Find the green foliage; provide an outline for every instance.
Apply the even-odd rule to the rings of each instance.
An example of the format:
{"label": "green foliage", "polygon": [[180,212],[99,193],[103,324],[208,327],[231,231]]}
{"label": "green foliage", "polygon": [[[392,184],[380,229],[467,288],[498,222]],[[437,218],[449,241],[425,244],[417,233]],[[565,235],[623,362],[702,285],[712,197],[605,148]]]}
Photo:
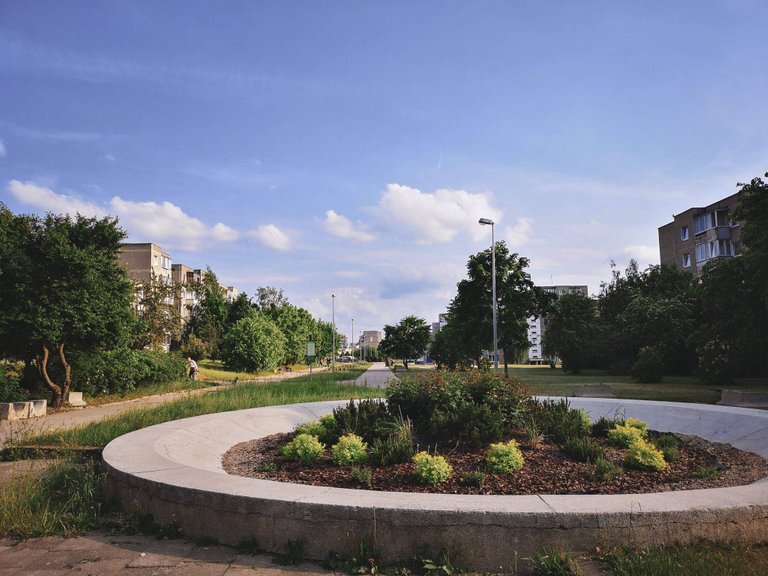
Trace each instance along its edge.
{"label": "green foliage", "polygon": [[652,440],[653,445],[662,452],[666,461],[669,462],[676,460],[679,456],[679,440],[672,434],[668,433],[664,433],[654,437]]}
{"label": "green foliage", "polygon": [[604,456],[605,452],[603,448],[593,442],[588,438],[567,439],[562,447],[562,451],[567,455],[574,460],[582,462],[596,462],[599,458]]}
{"label": "green foliage", "polygon": [[414,454],[415,450],[411,423],[409,420],[400,418],[396,424],[388,433],[384,438],[379,437],[375,438],[370,449],[369,459],[372,464],[380,466],[385,466],[396,463],[403,463],[409,461]]}
{"label": "green foliage", "polygon": [[663,453],[653,445],[641,438],[634,441],[630,446],[625,455],[624,462],[626,466],[638,469],[659,471],[664,470],[667,466]]}
{"label": "green foliage", "polygon": [[146,386],[166,383],[183,378],[186,372],[186,361],[180,354],[168,353],[158,350],[133,350],[122,347],[115,350],[77,355],[73,357],[72,364],[75,375],[73,382],[76,388],[88,395],[96,396],[100,395],[124,393]]}
{"label": "green foliage", "polygon": [[335,463],[340,466],[348,466],[362,464],[367,460],[368,456],[367,450],[368,450],[367,444],[358,436],[352,433],[350,433],[341,437],[337,443],[332,446],[332,458]]}
{"label": "green foliage", "polygon": [[570,439],[586,438],[590,430],[590,423],[588,415],[581,409],[572,409],[567,399],[556,400],[546,399],[531,404],[530,413],[544,435],[548,437],[557,444],[561,445]]}
{"label": "green foliage", "polygon": [[29,393],[22,387],[21,383],[20,376],[17,374],[6,365],[0,364],[0,402],[17,402],[29,400]]}
{"label": "green foliage", "polygon": [[320,438],[329,445],[335,444],[342,435],[353,433],[361,437],[367,444],[372,445],[376,438],[386,437],[397,425],[397,420],[391,414],[387,403],[377,399],[365,399],[358,401],[350,400],[347,405],[333,409],[333,422],[327,420],[324,426],[325,432]]}
{"label": "green foliage", "polygon": [[464,473],[462,480],[464,484],[475,487],[480,488],[484,485],[485,479],[485,473],[482,471],[468,471]]}
{"label": "green foliage", "polygon": [[412,315],[404,318],[395,326],[385,325],[384,330],[385,335],[379,346],[379,352],[392,358],[404,358],[407,369],[407,359],[423,355],[427,348],[430,341],[431,329],[424,319]]}
{"label": "green foliage", "polygon": [[414,474],[417,480],[422,484],[437,485],[447,481],[452,475],[453,469],[443,456],[435,455],[431,455],[424,451],[421,451],[414,455],[412,459],[415,465]]}
{"label": "green foliage", "polygon": [[630,369],[630,374],[633,380],[643,383],[654,383],[661,382],[664,374],[664,363],[661,356],[654,347],[646,346],[640,349],[637,359]]}
{"label": "green foliage", "polygon": [[556,300],[548,317],[549,323],[544,342],[546,355],[560,356],[563,370],[567,372],[579,373],[584,369],[594,363],[595,352],[594,348],[597,331],[597,319],[594,301],[579,293],[564,294]]}
{"label": "green foliage", "polygon": [[617,415],[613,418],[600,417],[597,421],[592,424],[591,429],[591,435],[598,438],[607,438],[609,431],[618,425],[622,425],[625,424],[625,420]]}
{"label": "green foliage", "polygon": [[702,468],[694,473],[694,477],[710,480],[714,480],[718,478],[720,473],[720,469],[715,466],[708,466]]}
{"label": "green foliage", "polygon": [[324,452],[325,448],[323,444],[319,441],[317,437],[302,433],[298,435],[281,449],[282,455],[291,460],[297,461],[303,464],[308,464],[314,462]]}
{"label": "green foliage", "polygon": [[552,550],[535,554],[531,559],[531,572],[532,576],[578,576],[580,573],[576,560],[571,557],[569,553]]}
{"label": "green foliage", "polygon": [[261,372],[273,370],[278,366],[284,354],[285,338],[277,326],[268,318],[261,314],[253,313],[234,325],[221,342],[221,357],[228,368],[253,372]]}
{"label": "green foliage", "polygon": [[611,442],[619,447],[628,448],[635,442],[639,440],[643,440],[647,434],[643,429],[627,424],[617,424],[615,427],[608,431],[608,437]]}
{"label": "green foliage", "polygon": [[323,424],[320,420],[315,420],[305,423],[299,424],[294,428],[294,432],[296,435],[305,434],[318,437],[320,440],[325,432],[325,428]]}
{"label": "green foliage", "polygon": [[624,471],[621,467],[616,465],[603,456],[602,455],[597,457],[594,468],[591,474],[593,479],[601,481],[608,481],[620,475]]}
{"label": "green foliage", "polygon": [[392,382],[387,390],[390,410],[410,419],[418,432],[431,434],[442,440],[461,440],[483,443],[499,439],[521,422],[531,403],[530,395],[526,387],[520,385],[518,379],[505,377],[491,373],[435,371],[412,378]]}
{"label": "green foliage", "polygon": [[372,469],[367,466],[352,466],[350,469],[350,478],[356,483],[370,488],[372,484]]}
{"label": "green foliage", "polygon": [[505,443],[495,443],[490,445],[486,452],[486,467],[489,472],[493,472],[504,473],[519,470],[524,466],[524,458],[518,446],[517,442],[513,439]]}

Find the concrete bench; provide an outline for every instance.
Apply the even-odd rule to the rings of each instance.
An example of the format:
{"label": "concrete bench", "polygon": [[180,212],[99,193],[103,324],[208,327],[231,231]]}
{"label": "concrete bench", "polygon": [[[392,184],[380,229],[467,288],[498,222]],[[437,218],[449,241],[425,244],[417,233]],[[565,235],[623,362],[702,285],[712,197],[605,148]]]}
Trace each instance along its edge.
{"label": "concrete bench", "polygon": [[86,406],[86,403],[83,399],[83,392],[75,392],[69,391],[65,398],[65,404],[71,407],[76,408],[82,408]]}
{"label": "concrete bench", "polygon": [[15,420],[26,419],[34,417],[45,416],[47,412],[47,400],[35,400],[31,401],[4,403],[0,403],[0,420],[6,420],[10,421]]}
{"label": "concrete bench", "polygon": [[768,392],[746,391],[721,389],[721,399],[717,404],[728,406],[744,407],[751,408],[768,409]]}
{"label": "concrete bench", "polygon": [[578,397],[611,398],[615,397],[609,385],[605,384],[588,384],[586,385],[576,385],[574,388],[574,396]]}

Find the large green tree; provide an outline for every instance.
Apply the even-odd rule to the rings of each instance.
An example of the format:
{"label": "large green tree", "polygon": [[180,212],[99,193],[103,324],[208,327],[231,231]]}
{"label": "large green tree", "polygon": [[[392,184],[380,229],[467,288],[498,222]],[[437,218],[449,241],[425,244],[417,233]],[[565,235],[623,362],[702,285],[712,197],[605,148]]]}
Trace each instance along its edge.
{"label": "large green tree", "polygon": [[0,340],[3,354],[30,361],[34,360],[41,377],[52,394],[51,406],[60,406],[71,385],[71,370],[68,353],[114,347],[127,339],[129,327],[133,320],[132,303],[132,287],[125,268],[118,263],[118,253],[125,234],[118,226],[117,220],[109,217],[100,219],[49,214],[44,218],[32,215],[15,216],[4,206],[0,206]]}
{"label": "large green tree", "polygon": [[417,357],[424,354],[429,344],[431,330],[425,319],[410,315],[401,320],[397,325],[385,325],[384,330],[385,336],[379,344],[379,351],[384,355],[395,358],[403,358],[406,370],[408,366],[408,359]]}
{"label": "large green tree", "polygon": [[181,286],[171,282],[167,282],[153,273],[148,281],[136,283],[134,287],[134,297],[136,305],[136,311],[141,328],[141,332],[137,337],[134,345],[157,350],[165,348],[169,341],[179,341],[182,331],[181,318],[177,303],[180,298]]}
{"label": "large green tree", "polygon": [[591,362],[594,355],[594,338],[597,328],[597,319],[594,301],[580,293],[569,293],[558,298],[547,317],[548,324],[544,339],[545,353],[550,356],[559,356],[562,362],[563,370],[574,373],[579,373]]}
{"label": "large green tree", "polygon": [[220,342],[227,332],[228,322],[228,305],[224,290],[219,283],[217,275],[208,267],[201,281],[190,287],[199,294],[199,301],[190,312],[190,317],[185,329],[185,338],[189,340],[190,334],[201,340],[208,355],[213,358],[220,358]]}
{"label": "large green tree", "polygon": [[236,370],[242,370],[252,372],[261,372],[276,369],[284,354],[285,338],[279,328],[264,314],[255,311],[236,323],[221,341],[221,356],[227,367]]}

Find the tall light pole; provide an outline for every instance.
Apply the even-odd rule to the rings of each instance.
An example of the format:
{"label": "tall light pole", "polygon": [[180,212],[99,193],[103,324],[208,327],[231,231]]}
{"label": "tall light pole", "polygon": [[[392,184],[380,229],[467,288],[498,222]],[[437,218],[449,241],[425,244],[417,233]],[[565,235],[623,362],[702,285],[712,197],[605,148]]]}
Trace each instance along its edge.
{"label": "tall light pole", "polygon": [[482,225],[490,225],[492,232],[492,243],[491,247],[492,265],[492,305],[493,327],[494,364],[494,368],[495,372],[498,372],[498,357],[497,334],[497,308],[496,285],[495,249],[495,224],[493,220],[486,218],[480,218],[478,223]]}
{"label": "tall light pole", "polygon": [[354,358],[355,354],[354,337],[354,318],[352,318],[351,321],[352,325],[352,329],[351,331],[352,333],[350,343],[351,354]]}
{"label": "tall light pole", "polygon": [[335,335],[336,331],[335,324],[335,294],[332,294],[332,372],[335,372],[335,360],[336,348]]}

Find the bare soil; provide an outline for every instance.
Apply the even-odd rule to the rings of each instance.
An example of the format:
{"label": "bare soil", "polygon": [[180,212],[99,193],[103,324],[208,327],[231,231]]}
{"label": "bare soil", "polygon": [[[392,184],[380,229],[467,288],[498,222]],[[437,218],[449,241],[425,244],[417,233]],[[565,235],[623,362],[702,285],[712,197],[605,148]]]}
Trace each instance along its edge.
{"label": "bare soil", "polygon": [[[416,482],[413,475],[413,464],[409,462],[385,467],[371,467],[371,485],[354,480],[350,468],[336,466],[327,453],[310,466],[286,460],[278,450],[293,437],[293,433],[273,435],[236,445],[223,456],[223,467],[229,474],[313,485],[401,492],[425,492],[459,494],[519,495],[534,494],[614,494],[660,492],[746,485],[768,476],[768,460],[752,453],[739,450],[727,444],[712,443],[697,437],[679,435],[679,457],[668,464],[667,469],[661,472],[624,469],[618,477],[608,480],[594,479],[595,464],[573,461],[555,446],[545,443],[535,447],[526,446],[522,439],[518,439],[525,461],[524,469],[510,473],[485,473],[483,486],[475,486],[464,477],[467,472],[484,471],[484,450],[461,446],[440,446],[438,452],[446,458],[453,468],[453,478],[438,486],[425,486]],[[606,458],[620,467],[625,451],[612,446],[602,439],[592,439],[606,449]]]}

